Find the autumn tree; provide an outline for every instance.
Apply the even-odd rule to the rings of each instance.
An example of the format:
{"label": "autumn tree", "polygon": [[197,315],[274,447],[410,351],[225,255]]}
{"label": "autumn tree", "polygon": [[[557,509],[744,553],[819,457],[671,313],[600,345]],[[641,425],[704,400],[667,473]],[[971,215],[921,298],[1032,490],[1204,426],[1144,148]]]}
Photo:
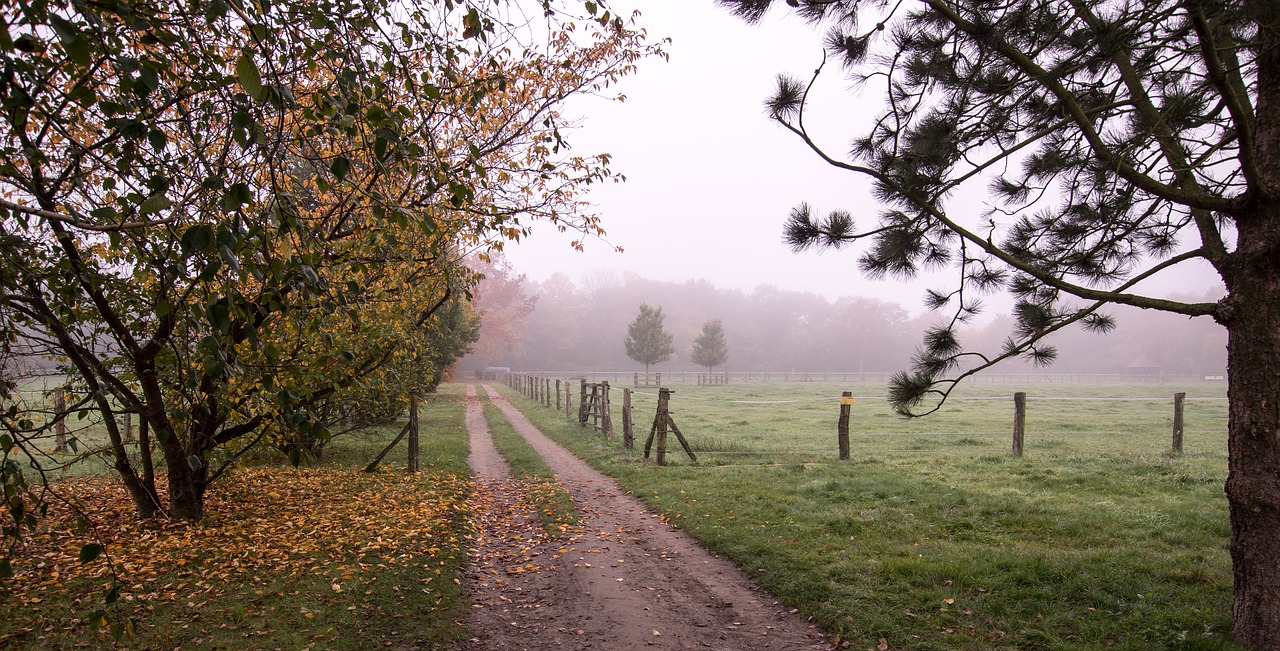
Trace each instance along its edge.
{"label": "autumn tree", "polygon": [[700,332],[695,339],[691,351],[691,359],[696,365],[708,367],[708,373],[716,366],[724,364],[728,358],[728,348],[723,327],[721,321],[717,319],[705,322]]}
{"label": "autumn tree", "polygon": [[[1235,589],[1233,635],[1251,648],[1280,649],[1280,423],[1280,263],[1280,9],[1275,2],[1174,0],[1137,2],[927,0],[909,4],[870,0],[788,0],[794,12],[826,27],[825,54],[858,83],[861,103],[879,89],[883,100],[845,155],[825,149],[804,120],[811,89],[829,69],[825,61],[809,79],[781,75],[767,111],[828,163],[868,178],[882,209],[875,224],[860,227],[853,213],[837,210],[820,217],[805,203],[792,210],[785,236],[796,249],[867,243],[858,265],[870,276],[912,277],[921,267],[954,269],[954,285],[927,295],[929,307],[949,310],[949,321],[928,333],[912,370],[895,377],[890,400],[904,414],[931,412],[961,379],[1016,356],[1048,364],[1056,354],[1044,338],[1074,323],[1099,332],[1112,329],[1106,306],[1126,305],[1215,320],[1228,330],[1230,401],[1228,496]],[[1016,299],[1015,325],[1002,349],[987,352],[967,350],[955,327],[980,311],[982,294],[1007,291]],[[1145,292],[1151,280],[1196,263],[1214,270],[1226,286],[1227,297],[1214,303],[1185,302]],[[719,0],[749,20],[759,20],[776,3],[769,0]]]}
{"label": "autumn tree", "polygon": [[[338,391],[364,383],[371,386],[404,359],[424,360],[431,320],[467,287],[461,256],[525,234],[535,219],[590,235],[600,227],[580,196],[587,185],[614,178],[605,157],[569,155],[559,106],[572,95],[601,92],[650,52],[640,31],[587,2],[590,17],[565,14],[581,4],[544,3],[542,23],[504,19],[505,2],[466,6],[449,0],[420,3],[279,2],[95,3],[66,0],[17,4],[5,12],[6,30],[0,30],[0,308],[8,325],[36,342],[33,352],[63,360],[77,395],[71,403],[100,413],[113,465],[141,514],[199,520],[206,489],[281,419],[298,431],[321,426],[309,410]],[[13,410],[4,415],[4,482],[19,482],[20,466],[36,458],[36,432]],[[121,414],[136,414],[143,424],[139,448],[125,448]],[[10,511],[21,516],[36,511],[31,504]],[[168,482],[167,501],[155,482]]]}
{"label": "autumn tree", "polygon": [[333,392],[307,407],[302,427],[295,427],[290,420],[283,417],[270,425],[275,429],[269,436],[272,444],[296,463],[304,456],[320,459],[325,448],[335,437],[356,433],[390,422],[403,414],[408,402],[434,392],[445,379],[445,374],[470,348],[479,337],[480,317],[463,292],[451,292],[442,305],[434,308],[428,322],[421,326],[419,336],[405,336],[404,345],[379,371],[355,382],[344,383]]}
{"label": "autumn tree", "polygon": [[664,330],[665,317],[661,307],[653,308],[643,302],[635,319],[629,324],[624,341],[625,350],[628,357],[645,365],[646,373],[651,365],[669,360],[674,353],[673,337]]}
{"label": "autumn tree", "polygon": [[484,256],[474,256],[467,260],[467,265],[479,278],[473,290],[474,304],[481,318],[479,338],[468,360],[473,365],[481,368],[492,365],[507,366],[512,355],[522,347],[524,320],[534,311],[538,297],[528,295],[524,286],[526,276],[516,272],[501,252],[493,252]]}

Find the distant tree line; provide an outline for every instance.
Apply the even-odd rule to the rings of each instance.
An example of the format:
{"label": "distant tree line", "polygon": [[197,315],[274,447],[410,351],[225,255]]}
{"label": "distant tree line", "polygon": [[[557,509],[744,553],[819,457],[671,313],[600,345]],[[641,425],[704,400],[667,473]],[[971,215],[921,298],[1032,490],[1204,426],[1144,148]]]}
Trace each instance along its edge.
{"label": "distant tree line", "polygon": [[[490,365],[544,371],[607,370],[643,370],[643,365],[628,357],[624,342],[640,303],[663,309],[665,331],[671,334],[674,354],[653,370],[690,371],[707,369],[694,358],[694,344],[708,321],[719,320],[730,356],[725,368],[732,371],[895,372],[908,366],[924,332],[939,318],[935,313],[912,314],[895,302],[851,295],[833,301],[815,293],[760,286],[749,292],[718,288],[704,279],[675,282],[650,280],[636,275],[601,272],[574,279],[559,273],[542,282],[529,281],[499,257],[493,263],[473,264],[486,277],[477,290],[477,306],[483,316],[480,338],[471,354],[459,363],[463,374]],[[1106,336],[1069,328],[1051,339],[1062,355],[1049,373],[1125,373],[1140,367],[1170,374],[1223,374],[1225,367],[1225,333],[1212,323],[1134,309],[1117,311],[1118,328]],[[964,330],[960,335],[975,345],[1000,346],[1012,317],[1000,316]],[[1010,372],[1032,371],[1030,364],[1012,360],[1001,368]]]}

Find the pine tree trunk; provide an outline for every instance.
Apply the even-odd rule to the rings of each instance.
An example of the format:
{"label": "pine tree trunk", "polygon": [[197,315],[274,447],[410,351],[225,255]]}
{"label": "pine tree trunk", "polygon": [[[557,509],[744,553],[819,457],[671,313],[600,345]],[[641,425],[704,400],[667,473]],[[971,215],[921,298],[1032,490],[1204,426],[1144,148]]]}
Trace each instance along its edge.
{"label": "pine tree trunk", "polygon": [[1229,503],[1232,531],[1230,546],[1234,572],[1233,636],[1240,642],[1255,649],[1280,649],[1280,285],[1274,277],[1266,294],[1253,300],[1236,289],[1245,307],[1229,325],[1229,372],[1230,384],[1229,471],[1226,489]]}
{"label": "pine tree trunk", "polygon": [[1256,649],[1280,650],[1280,250],[1274,242],[1280,242],[1280,219],[1241,220],[1238,263],[1225,308],[1228,332],[1229,396],[1229,465],[1226,486],[1232,529],[1230,545],[1234,576],[1233,635],[1243,645]]}
{"label": "pine tree trunk", "polygon": [[1233,635],[1237,641],[1253,649],[1280,650],[1280,5],[1271,0],[1247,1],[1247,12],[1259,26],[1257,98],[1253,133],[1259,186],[1236,218],[1237,248],[1223,275],[1229,292],[1218,319],[1228,328],[1229,428],[1229,465],[1226,486],[1232,529],[1230,548],[1234,572]]}

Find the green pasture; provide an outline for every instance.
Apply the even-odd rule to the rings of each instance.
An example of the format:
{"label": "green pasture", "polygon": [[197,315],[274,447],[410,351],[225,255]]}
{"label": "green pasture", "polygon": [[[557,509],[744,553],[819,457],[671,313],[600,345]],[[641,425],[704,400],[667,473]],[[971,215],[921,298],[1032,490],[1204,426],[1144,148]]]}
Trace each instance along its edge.
{"label": "green pasture", "polygon": [[[841,393],[848,390],[855,397],[850,416],[850,456],[957,454],[977,456],[1009,452],[1014,418],[1013,394],[1018,390],[1027,393],[1024,455],[1163,454],[1171,448],[1174,392],[1185,392],[1183,451],[1189,455],[1224,453],[1227,409],[1225,384],[1220,382],[1181,387],[1149,383],[1117,385],[1038,383],[1024,387],[985,384],[961,385],[940,411],[925,418],[907,419],[895,414],[886,401],[884,384],[777,382],[719,386],[673,385],[670,406],[672,417],[704,464],[726,464],[823,461],[838,455],[836,431]],[[657,405],[657,389],[647,388],[632,390],[634,429],[641,443],[650,430]],[[621,387],[611,389],[614,426],[621,433]],[[680,452],[673,460],[688,459]],[[673,437],[668,446],[679,448]]]}
{"label": "green pasture", "polygon": [[[859,649],[1235,649],[1229,640],[1231,591],[1225,476],[1225,386],[1096,385],[968,386],[934,416],[909,421],[892,414],[882,398],[885,387],[867,384],[770,383],[706,387],[676,384],[670,413],[700,457],[691,463],[672,436],[667,468],[643,461],[640,454],[656,407],[656,390],[642,389],[633,394],[636,450],[621,448],[621,388],[611,396],[616,434],[609,440],[505,387],[506,394],[547,433],[608,474],[714,551],[731,559],[790,605],[821,624],[843,648]],[[850,461],[837,459],[836,434],[840,391],[854,392]],[[1028,393],[1024,457],[1010,454],[1014,390]],[[1169,454],[1174,391],[1186,391],[1184,455]]]}

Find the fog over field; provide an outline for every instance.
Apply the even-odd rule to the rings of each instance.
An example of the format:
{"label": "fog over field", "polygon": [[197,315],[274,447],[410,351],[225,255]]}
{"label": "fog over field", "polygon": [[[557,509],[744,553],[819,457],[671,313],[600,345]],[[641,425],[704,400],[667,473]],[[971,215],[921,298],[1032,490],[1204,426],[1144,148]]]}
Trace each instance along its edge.
{"label": "fog over field", "polygon": [[[722,320],[730,354],[725,368],[734,371],[787,371],[891,373],[906,368],[926,328],[942,317],[936,313],[909,310],[890,300],[851,296],[831,300],[817,293],[762,286],[750,291],[720,288],[705,280],[659,281],[631,273],[594,273],[578,279],[559,273],[543,281],[533,281],[501,259],[494,265],[478,265],[488,277],[477,290],[478,306],[484,314],[480,340],[457,368],[465,374],[492,364],[527,371],[640,371],[644,366],[626,357],[623,339],[642,302],[664,309],[664,330],[673,336],[674,353],[670,361],[653,366],[652,371],[699,371],[690,360],[691,344],[707,320]],[[1058,362],[1041,369],[1015,362],[998,368],[1005,372],[1127,374],[1157,379],[1162,375],[1222,375],[1225,371],[1226,331],[1209,319],[1195,319],[1129,308],[1112,308],[1119,327],[1105,336],[1070,327],[1049,341],[1060,350]],[[962,330],[961,341],[966,347],[989,353],[998,351],[1011,326],[1011,317],[997,314],[990,320]],[[1216,294],[1193,295],[1194,300],[1216,300]]]}

